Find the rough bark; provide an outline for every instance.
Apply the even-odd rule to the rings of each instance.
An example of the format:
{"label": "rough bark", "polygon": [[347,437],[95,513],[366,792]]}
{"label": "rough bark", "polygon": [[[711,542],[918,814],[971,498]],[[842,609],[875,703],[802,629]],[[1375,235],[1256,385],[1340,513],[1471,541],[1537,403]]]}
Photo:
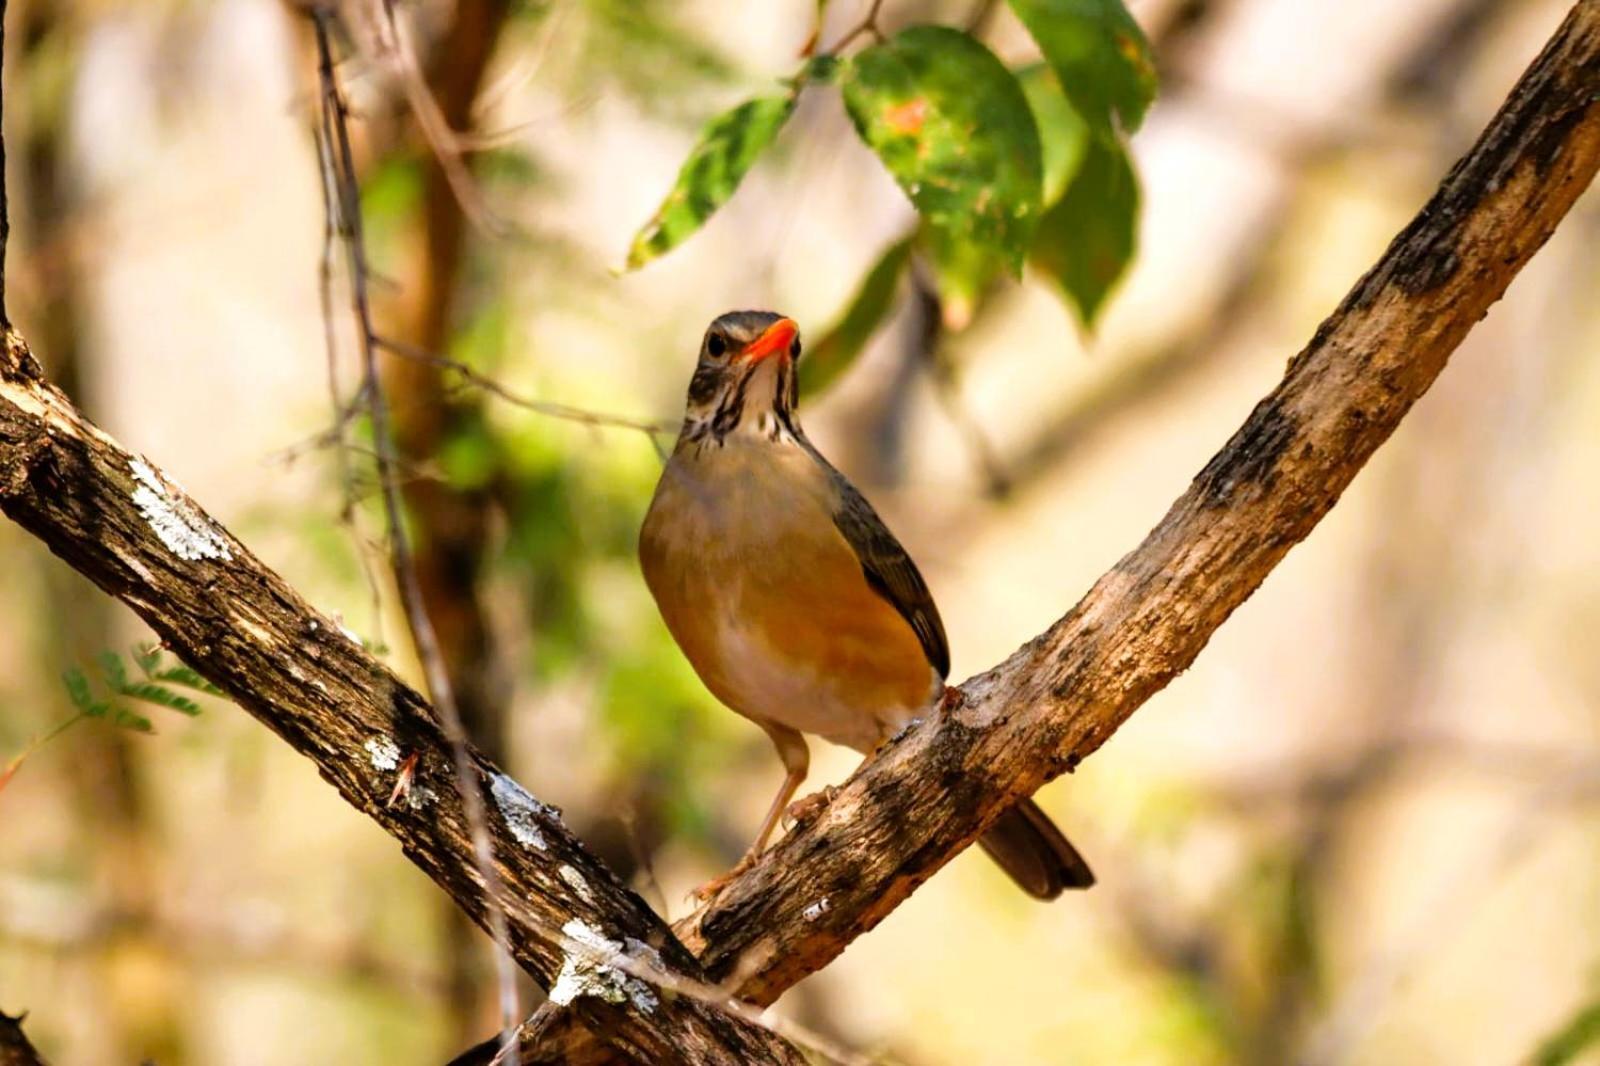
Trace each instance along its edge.
{"label": "rough bark", "polygon": [[[82,418],[65,395],[47,382],[20,335],[8,331],[0,361],[0,510],[46,543],[59,557],[138,613],[172,650],[312,761],[344,798],[395,837],[409,857],[482,925],[484,902],[448,742],[428,703],[332,621],[315,610],[154,467]],[[700,969],[656,915],[568,832],[554,809],[544,807],[474,751],[476,774],[486,795],[513,950],[518,963],[547,991],[565,971],[572,987],[597,992],[573,1000],[584,1021],[619,1051],[640,1061],[799,1062],[797,1054],[776,1038],[697,1001],[669,999],[617,971],[596,972],[611,941],[644,964],[655,950],[666,968],[695,978]],[[410,790],[391,803],[401,771],[415,759]]]}
{"label": "rough bark", "polygon": [[[1600,167],[1600,0],[1581,0],[1518,83],[1471,150],[1288,366],[1285,377],[1205,467],[1142,544],[1106,573],[1068,614],[1000,665],[965,682],[948,710],[897,736],[854,774],[813,822],[787,835],[708,907],[676,924],[677,931],[712,976],[752,1003],[765,1004],[828,963],[985,830],[1004,809],[1091,755],[1132,712],[1190,665],[1214,632],[1332,507],[1353,478],[1442,370],[1449,356],[1547,238]],[[525,1045],[537,1061],[561,1047],[571,1062],[593,1045],[548,1007],[526,1031]]]}

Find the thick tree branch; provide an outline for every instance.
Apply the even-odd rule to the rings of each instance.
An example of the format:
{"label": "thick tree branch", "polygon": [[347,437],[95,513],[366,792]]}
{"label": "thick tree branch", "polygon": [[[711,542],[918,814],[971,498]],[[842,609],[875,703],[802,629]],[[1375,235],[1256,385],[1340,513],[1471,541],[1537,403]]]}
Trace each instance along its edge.
{"label": "thick tree branch", "polygon": [[[20,336],[8,330],[0,360],[0,510],[45,542],[57,555],[143,616],[167,646],[310,759],[343,796],[399,840],[408,856],[482,925],[485,900],[445,733],[425,701],[330,620],[317,612],[146,460],[129,452],[78,414],[65,395],[47,382]],[[797,1055],[777,1038],[696,999],[671,1002],[623,968],[667,971],[699,978],[698,966],[652,911],[568,832],[554,809],[540,804],[475,751],[470,761],[478,783],[495,802],[489,824],[514,956],[544,988],[571,993],[583,1020],[618,1050],[644,1062],[665,1062],[684,1055],[708,1062],[799,1062]],[[402,773],[412,778],[403,802],[390,804]]]}
{"label": "thick tree branch", "polygon": [[[1001,811],[1093,753],[1130,714],[1191,664],[1214,632],[1323,516],[1443,368],[1448,357],[1552,232],[1600,167],[1600,0],[1580,0],[1466,156],[1290,364],[1284,379],[1202,471],[1142,544],[1103,576],[1071,612],[994,669],[966,681],[951,709],[896,737],[852,777],[815,821],[786,836],[705,910],[678,924],[678,931],[714,978],[759,1005],[825,965],[987,828]],[[525,1035],[536,1060],[562,1045],[575,1059],[584,1039],[547,1009]]]}

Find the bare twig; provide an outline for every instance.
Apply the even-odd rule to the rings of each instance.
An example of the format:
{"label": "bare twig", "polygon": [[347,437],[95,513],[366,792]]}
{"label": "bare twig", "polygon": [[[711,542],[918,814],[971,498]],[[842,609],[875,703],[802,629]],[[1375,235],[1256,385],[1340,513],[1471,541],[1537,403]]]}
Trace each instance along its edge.
{"label": "bare twig", "polygon": [[450,677],[439,649],[438,639],[423,603],[395,476],[393,445],[377,362],[377,336],[371,314],[367,283],[368,274],[357,179],[347,125],[348,112],[333,63],[329,29],[332,13],[320,7],[311,10],[316,36],[322,96],[320,134],[324,144],[319,153],[331,172],[324,189],[337,195],[328,205],[346,245],[351,291],[363,366],[363,386],[376,449],[376,463],[387,524],[392,568],[420,662],[451,747],[458,788],[468,820],[473,848],[485,890],[489,928],[497,949],[495,955],[504,1042],[512,1066],[518,1062],[513,1035],[521,1014],[498,875],[494,863],[482,794],[478,788]]}
{"label": "bare twig", "polygon": [[507,236],[511,228],[490,209],[464,159],[466,147],[441,110],[421,71],[406,25],[396,16],[395,5],[386,0],[372,0],[379,59],[385,63],[399,80],[411,110],[463,213],[477,227],[491,236]]}
{"label": "bare twig", "polygon": [[672,424],[597,411],[551,401],[542,401],[522,396],[496,380],[467,364],[385,336],[374,336],[377,346],[397,356],[456,373],[469,383],[515,406],[538,414],[595,428],[623,429],[640,432],[654,437],[675,435],[678,427]]}
{"label": "bare twig", "polygon": [[862,19],[849,29],[829,48],[823,50],[823,55],[835,55],[864,35],[869,35],[880,44],[886,38],[877,22],[884,0],[871,0],[867,10]]}
{"label": "bare twig", "polygon": [[[355,555],[370,597],[372,633],[380,644],[384,642],[381,586],[367,548],[369,540],[362,529],[354,488],[353,470],[346,452],[348,427],[364,405],[366,381],[349,404],[343,402],[338,370],[338,349],[333,304],[333,273],[340,228],[337,206],[339,194],[333,180],[336,170],[329,143],[322,130],[323,107],[319,107],[313,138],[318,155],[324,210],[324,239],[318,266],[318,288],[320,311],[324,332],[326,382],[335,421],[326,434],[334,448],[342,499],[339,519],[350,531]],[[286,460],[294,455],[286,450]]]}

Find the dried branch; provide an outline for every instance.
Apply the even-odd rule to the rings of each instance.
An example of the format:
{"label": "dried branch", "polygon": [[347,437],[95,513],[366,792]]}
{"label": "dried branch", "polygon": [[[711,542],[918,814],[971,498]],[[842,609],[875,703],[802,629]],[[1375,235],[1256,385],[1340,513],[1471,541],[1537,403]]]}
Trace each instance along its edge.
{"label": "dried branch", "polygon": [[[828,962],[992,824],[1001,812],[1097,750],[1133,711],[1190,665],[1213,633],[1322,517],[1441,371],[1452,352],[1544,242],[1600,167],[1600,0],[1580,0],[1466,156],[1292,362],[1282,382],[1255,410],[1141,544],[1101,579],[1072,611],[997,667],[964,683],[949,710],[898,735],[853,775],[815,820],[782,839],[707,908],[676,925],[714,979],[727,980],[741,997],[762,1005]],[[548,1010],[527,1031],[538,1055],[562,1045],[577,1062],[585,1041]]]}

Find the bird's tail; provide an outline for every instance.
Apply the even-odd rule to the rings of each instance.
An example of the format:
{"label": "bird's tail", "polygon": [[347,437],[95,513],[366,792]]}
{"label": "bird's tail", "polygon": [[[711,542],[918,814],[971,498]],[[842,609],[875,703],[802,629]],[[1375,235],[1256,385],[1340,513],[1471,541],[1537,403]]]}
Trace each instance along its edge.
{"label": "bird's tail", "polygon": [[1029,798],[1003,814],[978,841],[983,850],[1025,891],[1037,899],[1046,900],[1055,899],[1065,889],[1085,889],[1094,884],[1094,875],[1081,855],[1035,803]]}

